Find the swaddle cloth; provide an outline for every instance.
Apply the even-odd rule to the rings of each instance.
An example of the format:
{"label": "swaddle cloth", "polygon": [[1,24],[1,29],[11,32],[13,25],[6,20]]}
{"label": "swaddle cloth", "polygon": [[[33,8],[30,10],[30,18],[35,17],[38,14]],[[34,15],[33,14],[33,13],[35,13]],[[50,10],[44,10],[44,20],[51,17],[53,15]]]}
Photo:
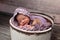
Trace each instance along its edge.
{"label": "swaddle cloth", "polygon": [[32,30],[37,31],[38,30],[39,31],[46,30],[48,27],[49,29],[49,27],[51,24],[47,22],[47,21],[44,17],[37,15],[38,16],[34,15],[31,15],[31,20],[38,19],[39,19],[41,23],[40,24],[36,24],[34,25],[34,29]]}

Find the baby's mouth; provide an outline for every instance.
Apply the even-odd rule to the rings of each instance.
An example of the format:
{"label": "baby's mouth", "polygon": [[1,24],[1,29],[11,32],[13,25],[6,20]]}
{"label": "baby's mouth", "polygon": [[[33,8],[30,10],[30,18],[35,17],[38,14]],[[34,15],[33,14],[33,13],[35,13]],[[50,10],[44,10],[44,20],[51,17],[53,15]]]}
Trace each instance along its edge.
{"label": "baby's mouth", "polygon": [[26,23],[25,22],[21,22],[20,25],[20,26],[24,26]]}

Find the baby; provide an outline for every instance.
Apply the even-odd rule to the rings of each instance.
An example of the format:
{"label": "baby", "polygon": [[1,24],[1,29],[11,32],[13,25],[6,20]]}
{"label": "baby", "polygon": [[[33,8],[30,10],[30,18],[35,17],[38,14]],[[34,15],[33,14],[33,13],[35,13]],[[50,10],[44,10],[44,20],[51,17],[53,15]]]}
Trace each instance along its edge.
{"label": "baby", "polygon": [[29,16],[29,12],[28,11],[24,9],[19,8],[15,10],[16,15],[15,13],[14,18],[14,19],[18,24],[19,28],[24,30],[31,31],[41,31],[39,30],[43,31],[41,30],[46,30],[46,29],[50,27],[47,27],[51,25],[51,23],[50,22],[46,22],[48,21],[44,18],[40,16]]}

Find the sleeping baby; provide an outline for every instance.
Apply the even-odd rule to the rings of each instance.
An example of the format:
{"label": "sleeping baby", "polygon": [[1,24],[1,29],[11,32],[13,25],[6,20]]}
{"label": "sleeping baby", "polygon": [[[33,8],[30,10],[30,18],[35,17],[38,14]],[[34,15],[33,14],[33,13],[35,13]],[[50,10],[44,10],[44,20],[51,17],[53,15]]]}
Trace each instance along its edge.
{"label": "sleeping baby", "polygon": [[46,21],[46,19],[44,19],[44,18],[40,16],[41,17],[37,16],[39,17],[35,16],[31,16],[30,18],[29,14],[31,14],[25,9],[19,8],[15,10],[15,14],[16,13],[14,17],[14,19],[18,24],[19,28],[24,30],[31,31],[39,31],[46,30],[48,27],[49,25],[50,27],[51,23]]}

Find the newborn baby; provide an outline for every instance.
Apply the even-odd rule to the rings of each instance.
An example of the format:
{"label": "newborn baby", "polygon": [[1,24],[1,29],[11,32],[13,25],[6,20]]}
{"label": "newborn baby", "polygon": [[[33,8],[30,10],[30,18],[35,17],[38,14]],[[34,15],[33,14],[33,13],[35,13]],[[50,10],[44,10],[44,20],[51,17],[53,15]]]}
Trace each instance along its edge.
{"label": "newborn baby", "polygon": [[47,26],[51,24],[48,22],[46,24],[46,21],[43,25],[42,22],[40,19],[36,18],[32,20],[31,20],[29,16],[25,15],[23,15],[23,13],[18,14],[20,13],[18,13],[15,17],[16,22],[17,21],[19,28],[24,29],[22,30],[33,31],[37,31],[38,29],[38,31],[47,29]]}
{"label": "newborn baby", "polygon": [[30,13],[26,10],[24,9],[19,8],[15,10],[16,15],[15,13],[14,18],[14,19],[18,24],[19,28],[24,30],[31,31],[39,31],[46,30],[48,28],[50,28],[48,27],[52,24],[49,22],[44,18],[40,16],[29,16]]}

